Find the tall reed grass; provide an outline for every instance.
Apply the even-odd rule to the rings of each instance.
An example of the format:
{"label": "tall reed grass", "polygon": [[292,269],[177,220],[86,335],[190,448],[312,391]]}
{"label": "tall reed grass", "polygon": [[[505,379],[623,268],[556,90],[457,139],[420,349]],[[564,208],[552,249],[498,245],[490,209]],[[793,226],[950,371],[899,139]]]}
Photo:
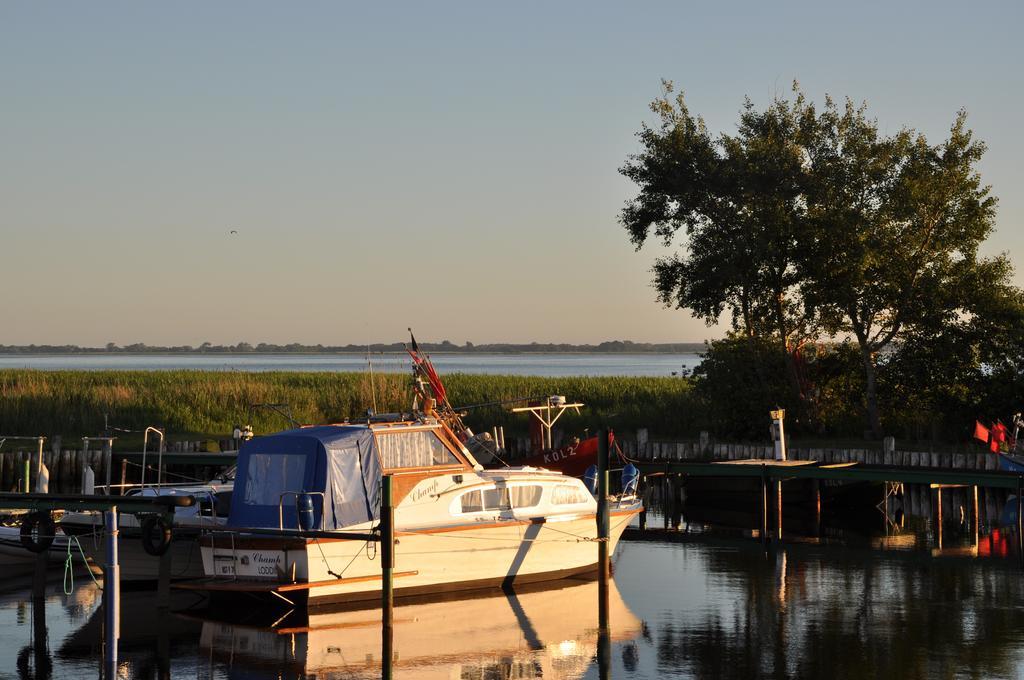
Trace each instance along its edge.
{"label": "tall reed grass", "polygon": [[[398,374],[375,374],[372,381],[366,373],[147,371],[74,371],[0,370],[0,435],[97,435],[104,429],[104,415],[111,426],[135,431],[149,425],[164,426],[172,438],[184,435],[228,436],[235,425],[251,424],[258,433],[287,429],[287,420],[271,410],[253,404],[282,403],[300,423],[322,423],[363,416],[376,402],[376,412],[409,410],[411,403],[410,377]],[[642,377],[542,377],[454,374],[443,377],[453,406],[463,406],[558,394],[587,404],[581,415],[567,414],[559,423],[569,432],[606,425],[624,432],[647,426],[664,435],[692,435],[699,428],[690,384],[686,379]],[[480,432],[498,424],[514,435],[526,432],[527,416],[509,413],[507,403],[468,409],[467,424]]]}

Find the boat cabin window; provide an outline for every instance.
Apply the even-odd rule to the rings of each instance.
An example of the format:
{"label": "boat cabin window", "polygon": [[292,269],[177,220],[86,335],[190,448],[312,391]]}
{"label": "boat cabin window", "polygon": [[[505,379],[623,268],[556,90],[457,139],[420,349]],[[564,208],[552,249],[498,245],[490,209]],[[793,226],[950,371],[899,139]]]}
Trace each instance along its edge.
{"label": "boat cabin window", "polygon": [[299,491],[303,490],[307,458],[305,454],[253,454],[249,456],[246,477],[243,486],[244,492],[243,501],[245,505],[266,506],[278,506],[282,493]]}
{"label": "boat cabin window", "polygon": [[540,502],[543,488],[539,485],[529,485],[527,486],[514,486],[510,488],[512,507],[517,508],[536,507]]}
{"label": "boat cabin window", "polygon": [[554,488],[552,496],[552,503],[558,505],[578,504],[587,502],[591,499],[578,487],[566,485],[559,485]]}
{"label": "boat cabin window", "polygon": [[542,487],[537,485],[483,489],[471,491],[461,496],[460,501],[460,512],[467,513],[490,511],[505,511],[515,508],[533,507],[539,504],[542,492]]}
{"label": "boat cabin window", "polygon": [[458,465],[462,462],[446,447],[433,431],[426,430],[379,433],[377,437],[377,445],[380,453],[382,466],[387,469],[396,468],[425,467],[449,465]]}
{"label": "boat cabin window", "polygon": [[503,487],[472,491],[461,497],[461,511],[465,513],[487,511],[502,511],[511,509],[508,489]]}

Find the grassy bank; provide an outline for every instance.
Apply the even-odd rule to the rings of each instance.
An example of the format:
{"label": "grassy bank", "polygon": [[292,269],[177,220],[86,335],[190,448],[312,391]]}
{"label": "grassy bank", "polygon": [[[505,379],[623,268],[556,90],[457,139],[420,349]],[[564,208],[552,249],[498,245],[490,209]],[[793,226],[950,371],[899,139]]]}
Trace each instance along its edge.
{"label": "grassy bank", "polygon": [[[148,425],[165,426],[172,440],[191,435],[227,437],[236,424],[251,423],[258,433],[287,428],[287,420],[267,409],[249,409],[252,403],[287,403],[296,419],[303,423],[324,423],[362,415],[376,401],[378,412],[408,410],[410,403],[408,375],[377,374],[373,381],[364,373],[260,373],[176,371],[73,371],[1,370],[0,375],[0,434],[60,434],[66,437],[98,434],[103,430],[105,413],[111,426],[138,430]],[[452,404],[465,405],[558,393],[587,405],[581,416],[567,415],[561,420],[568,431],[606,424],[624,432],[647,426],[664,435],[690,435],[696,430],[691,385],[686,379],[641,377],[536,377],[456,374],[444,377]],[[496,424],[513,433],[526,432],[526,416],[509,414],[501,405],[469,410],[468,425],[485,430]]]}

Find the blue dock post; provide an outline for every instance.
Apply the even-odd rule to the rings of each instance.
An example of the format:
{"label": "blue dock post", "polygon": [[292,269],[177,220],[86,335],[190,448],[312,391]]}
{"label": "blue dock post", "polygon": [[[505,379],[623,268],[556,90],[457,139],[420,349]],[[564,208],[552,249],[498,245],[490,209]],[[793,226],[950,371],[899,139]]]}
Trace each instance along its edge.
{"label": "blue dock post", "polygon": [[103,602],[104,610],[105,678],[112,679],[117,677],[118,655],[118,644],[120,628],[120,597],[118,551],[117,541],[118,537],[118,512],[116,506],[112,506],[105,514],[106,552],[106,563],[104,577]]}

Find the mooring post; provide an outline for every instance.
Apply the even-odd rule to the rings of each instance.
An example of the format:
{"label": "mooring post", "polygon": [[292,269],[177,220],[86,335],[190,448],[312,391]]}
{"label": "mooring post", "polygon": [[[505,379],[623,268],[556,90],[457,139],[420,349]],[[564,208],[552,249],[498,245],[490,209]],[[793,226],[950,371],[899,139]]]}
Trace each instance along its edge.
{"label": "mooring post", "polygon": [[642,477],[641,482],[643,486],[643,491],[641,495],[642,501],[642,509],[639,515],[639,527],[641,531],[646,530],[648,509],[650,501],[650,490],[646,475]]}
{"label": "mooring post", "polygon": [[393,608],[394,604],[393,591],[394,555],[394,518],[392,476],[384,475],[382,479],[380,520],[382,581],[382,677],[386,680],[392,678],[393,652]]}
{"label": "mooring post", "polygon": [[[168,609],[170,605],[170,585],[172,561],[171,562],[172,551],[170,546],[159,558],[158,586],[157,601],[159,609]],[[173,526],[173,522],[174,516],[173,512],[167,512],[162,515],[168,526]]]}
{"label": "mooring post", "polygon": [[776,499],[776,539],[781,541],[783,528],[783,509],[782,486],[782,481],[778,480],[775,485]]}
{"label": "mooring post", "polygon": [[1017,481],[1017,494],[1016,498],[1017,508],[1017,528],[1018,552],[1021,566],[1024,568],[1024,517],[1022,517],[1022,511],[1024,511],[1024,499],[1021,498],[1024,493],[1024,476],[1019,475]]}
{"label": "mooring post", "polygon": [[110,487],[112,480],[112,440],[108,438],[104,443],[103,452],[103,464],[105,471],[105,481],[107,492],[106,490],[107,495],[112,495]]}
{"label": "mooring post", "polygon": [[[611,650],[609,628],[609,580],[610,572],[609,545],[609,511],[608,502],[609,480],[609,437],[607,429],[602,428],[599,433],[598,450],[597,538],[598,542],[598,603],[599,625],[598,654],[599,676],[602,680],[611,677]],[[673,512],[675,514],[676,496],[676,486],[670,482]]]}
{"label": "mooring post", "polygon": [[125,495],[126,491],[127,467],[128,462],[127,459],[122,459],[121,466],[121,478],[119,490],[119,495]]}
{"label": "mooring post", "polygon": [[601,428],[598,443],[598,482],[597,515],[598,569],[600,582],[606,582],[610,573],[609,552],[609,520],[608,495],[609,479],[608,474],[609,452],[608,429]]}
{"label": "mooring post", "polygon": [[19,673],[19,677],[28,677],[45,678],[52,677],[41,670],[46,668],[48,663],[53,663],[49,657],[48,634],[45,611],[45,597],[33,598],[32,606],[33,626],[33,654],[36,672],[35,676],[26,676]]}
{"label": "mooring post", "polygon": [[937,519],[936,523],[937,529],[937,546],[940,551],[943,546],[943,519],[942,496],[942,487],[938,486],[936,490],[936,495],[937,499],[936,503],[937,513]]}
{"label": "mooring post", "polygon": [[972,529],[973,545],[976,549],[979,543],[980,533],[979,528],[980,524],[979,509],[979,490],[977,485],[972,485]]}
{"label": "mooring post", "polygon": [[48,562],[48,552],[44,551],[36,555],[35,566],[33,577],[33,599],[40,601],[45,600],[46,586],[46,574]]}
{"label": "mooring post", "polygon": [[821,500],[820,479],[812,479],[812,492],[814,497],[815,515],[815,535],[820,538],[821,535],[822,524],[821,519]]}
{"label": "mooring post", "polygon": [[31,488],[30,483],[30,477],[31,465],[30,461],[27,457],[24,463],[24,476],[23,489],[24,493],[30,493]]}
{"label": "mooring post", "polygon": [[762,544],[767,544],[768,540],[768,488],[769,482],[766,464],[761,464],[761,476],[760,523],[760,536]]}
{"label": "mooring post", "polygon": [[106,552],[106,564],[103,594],[104,616],[105,668],[107,678],[116,678],[118,665],[117,659],[120,628],[120,593],[118,551],[118,511],[116,506],[112,506],[105,514]]}

